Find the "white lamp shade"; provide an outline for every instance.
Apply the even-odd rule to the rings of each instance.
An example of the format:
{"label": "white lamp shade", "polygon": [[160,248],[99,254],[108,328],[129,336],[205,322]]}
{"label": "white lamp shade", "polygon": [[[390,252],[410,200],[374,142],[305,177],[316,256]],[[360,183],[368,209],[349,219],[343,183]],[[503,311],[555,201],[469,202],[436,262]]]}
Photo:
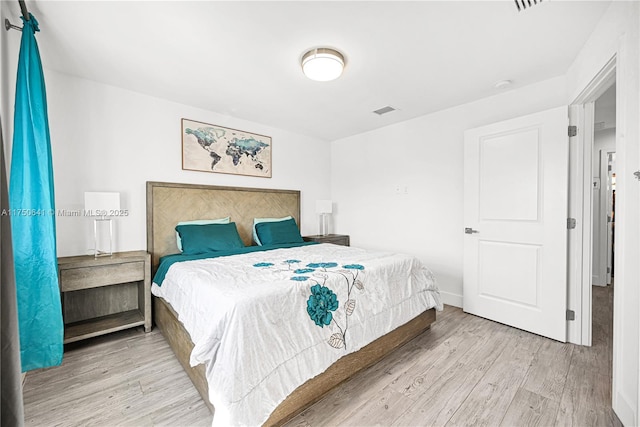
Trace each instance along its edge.
{"label": "white lamp shade", "polygon": [[344,67],[344,57],[337,51],[327,48],[316,48],[306,53],[302,59],[302,65],[303,73],[309,78],[316,81],[330,81],[336,79],[342,74]]}
{"label": "white lamp shade", "polygon": [[321,214],[330,214],[332,213],[332,209],[333,203],[331,200],[317,200],[316,203],[316,213]]}
{"label": "white lamp shade", "polygon": [[120,210],[120,193],[116,192],[84,192],[85,204],[85,216],[110,216],[114,213],[112,212]]}

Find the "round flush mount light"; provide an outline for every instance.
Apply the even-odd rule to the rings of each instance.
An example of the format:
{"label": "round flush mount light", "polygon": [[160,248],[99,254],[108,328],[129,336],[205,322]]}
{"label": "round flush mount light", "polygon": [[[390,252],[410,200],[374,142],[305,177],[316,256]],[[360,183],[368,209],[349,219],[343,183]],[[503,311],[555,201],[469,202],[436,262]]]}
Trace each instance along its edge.
{"label": "round flush mount light", "polygon": [[330,81],[339,77],[342,73],[345,65],[344,56],[336,50],[329,48],[314,48],[303,55],[301,62],[303,73],[309,78],[316,81]]}

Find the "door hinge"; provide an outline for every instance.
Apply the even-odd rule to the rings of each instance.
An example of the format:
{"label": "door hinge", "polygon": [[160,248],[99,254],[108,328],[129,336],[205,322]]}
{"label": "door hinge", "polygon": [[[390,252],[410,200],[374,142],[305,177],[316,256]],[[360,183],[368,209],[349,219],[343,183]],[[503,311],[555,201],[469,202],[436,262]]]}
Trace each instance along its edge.
{"label": "door hinge", "polygon": [[567,229],[575,229],[576,227],[576,219],[574,218],[567,218]]}
{"label": "door hinge", "polygon": [[607,274],[611,273],[611,268],[609,267],[607,267],[606,272]]}
{"label": "door hinge", "polygon": [[567,321],[571,321],[575,320],[575,312],[572,310],[566,310],[566,319]]}
{"label": "door hinge", "polygon": [[569,137],[573,137],[577,135],[577,126],[568,126],[568,135]]}

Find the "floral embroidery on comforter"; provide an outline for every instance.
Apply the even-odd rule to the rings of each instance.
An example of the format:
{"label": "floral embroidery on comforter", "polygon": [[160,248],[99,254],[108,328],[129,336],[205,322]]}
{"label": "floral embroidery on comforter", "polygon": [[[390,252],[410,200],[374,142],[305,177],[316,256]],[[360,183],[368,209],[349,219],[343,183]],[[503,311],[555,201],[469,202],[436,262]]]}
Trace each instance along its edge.
{"label": "floral embroidery on comforter", "polygon": [[[299,267],[292,270],[292,266],[301,264],[302,260],[290,259],[285,261],[281,264],[288,267],[287,271],[292,271],[294,275],[289,280],[303,282],[311,282],[310,293],[306,306],[309,317],[318,327],[332,326],[338,330],[331,334],[327,341],[330,346],[337,349],[342,348],[347,349],[347,342],[346,335],[348,328],[348,321],[356,307],[356,298],[351,296],[354,288],[360,291],[364,291],[364,283],[361,275],[366,268],[360,264],[347,264],[338,269],[339,265],[337,262],[317,262],[309,263],[304,267]],[[343,302],[342,307],[346,316],[342,325],[334,318],[333,314],[340,306],[337,296],[331,288],[327,286],[327,280],[331,275],[338,275],[344,279],[346,287],[346,301]],[[268,262],[262,262],[252,265],[257,268],[267,268],[278,269],[274,263]],[[342,286],[342,279],[338,282]]]}

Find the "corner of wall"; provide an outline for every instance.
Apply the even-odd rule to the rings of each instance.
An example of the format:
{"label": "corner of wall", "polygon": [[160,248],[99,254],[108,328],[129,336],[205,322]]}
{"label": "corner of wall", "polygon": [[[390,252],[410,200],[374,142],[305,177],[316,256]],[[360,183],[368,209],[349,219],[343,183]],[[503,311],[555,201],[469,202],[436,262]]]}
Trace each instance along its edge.
{"label": "corner of wall", "polygon": [[444,291],[440,291],[441,301],[442,299],[443,305],[444,304],[460,308],[464,307],[463,306],[463,296],[449,292]]}

